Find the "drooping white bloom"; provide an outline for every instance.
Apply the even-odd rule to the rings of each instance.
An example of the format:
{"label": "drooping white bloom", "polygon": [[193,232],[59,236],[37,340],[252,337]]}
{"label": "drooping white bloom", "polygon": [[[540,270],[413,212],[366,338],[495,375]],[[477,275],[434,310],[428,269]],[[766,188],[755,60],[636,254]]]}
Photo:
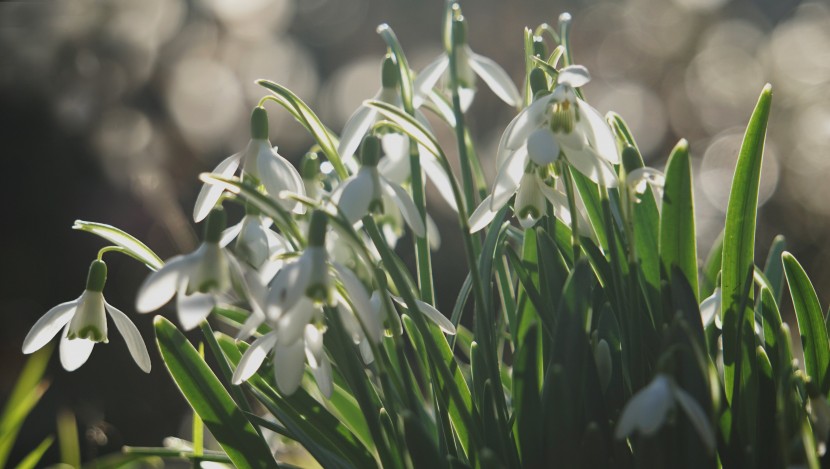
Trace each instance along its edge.
{"label": "drooping white bloom", "polygon": [[716,327],[721,328],[721,316],[722,295],[720,287],[716,287],[712,295],[702,301],[700,305],[700,309],[701,317],[704,327],[709,326],[714,320]]}
{"label": "drooping white bloom", "polygon": [[[506,71],[493,60],[475,53],[469,46],[466,39],[466,21],[460,19],[453,22],[453,35],[457,43],[456,50],[458,78],[460,87],[459,94],[462,111],[466,111],[473,99],[476,89],[476,76],[482,79],[493,92],[503,101],[509,105],[516,107],[521,103],[521,95]],[[446,76],[449,65],[449,57],[445,52],[428,65],[419,73],[414,82],[414,104],[418,106],[442,77]]]}
{"label": "drooping white bloom", "polygon": [[417,236],[422,237],[426,234],[426,227],[413,201],[401,186],[393,183],[380,174],[377,167],[380,150],[380,143],[377,137],[367,136],[364,141],[361,153],[362,165],[357,174],[344,181],[334,192],[332,199],[337,208],[350,223],[355,223],[368,214],[380,212],[387,210],[396,210],[400,212],[406,222]]}
{"label": "drooping white bloom", "polygon": [[[253,213],[247,213],[239,223],[229,227],[223,231],[219,244],[223,248],[235,240],[234,247],[236,255],[240,260],[244,261],[256,269],[260,269],[277,254],[288,251],[288,241],[269,228],[273,221],[269,218]],[[273,274],[265,280],[271,280]]]}
{"label": "drooping white bloom", "polygon": [[626,183],[629,189],[635,197],[635,201],[639,203],[639,196],[645,193],[647,188],[651,187],[654,192],[655,199],[659,205],[662,200],[663,190],[665,183],[665,175],[663,172],[651,167],[641,167],[630,172],[626,178]]}
{"label": "drooping white bloom", "polygon": [[207,317],[217,303],[216,296],[229,290],[232,286],[231,272],[243,283],[241,270],[237,262],[229,252],[219,244],[222,232],[225,227],[225,215],[223,210],[213,210],[207,220],[204,240],[197,250],[189,254],[176,256],[168,260],[162,268],[147,277],[137,293],[136,308],[139,313],[147,313],[159,309],[176,295],[176,307],[180,323],[185,330],[193,329]]}
{"label": "drooping white bloom", "polygon": [[686,415],[710,453],[714,452],[716,444],[714,431],[706,414],[698,402],[689,394],[678,386],[671,377],[665,374],[657,374],[649,385],[642,389],[629,400],[622,412],[615,431],[616,438],[621,439],[628,437],[637,432],[644,436],[654,435],[664,423],[669,414],[678,404]]}
{"label": "drooping white bloom", "polygon": [[105,301],[102,293],[106,279],[107,268],[104,262],[96,259],[90,267],[86,289],[78,299],[55,306],[36,322],[24,340],[22,350],[24,354],[30,354],[42,348],[63,328],[60,344],[60,359],[63,367],[68,371],[74,371],[85,363],[89,357],[95,344],[99,342],[108,343],[106,313],[110,316],[117,329],[124,338],[131,355],[141,370],[149,374],[151,367],[149,354],[137,328],[125,314]]}
{"label": "drooping white bloom", "polygon": [[590,79],[587,69],[577,64],[562,69],[558,75],[556,85],[552,93],[537,98],[533,103],[518,114],[508,126],[501,140],[497,156],[497,163],[502,167],[510,164],[510,160],[518,158],[524,161],[531,160],[542,167],[557,160],[561,154],[577,170],[596,183],[609,187],[616,187],[618,183],[617,175],[612,166],[620,163],[620,157],[615,139],[608,124],[596,110],[577,96],[574,89],[587,83]]}
{"label": "drooping white bloom", "polygon": [[[251,139],[244,150],[225,159],[212,172],[225,177],[232,177],[242,165],[243,173],[262,184],[269,195],[275,199],[287,210],[292,210],[298,213],[304,213],[304,206],[293,200],[280,198],[280,192],[286,191],[305,195],[302,179],[294,166],[276,152],[276,147],[272,147],[268,138],[268,121],[265,109],[257,106],[252,113],[251,122]],[[194,208],[193,217],[196,222],[200,222],[210,213],[221,197],[224,188],[216,185],[205,184],[198,195]]]}

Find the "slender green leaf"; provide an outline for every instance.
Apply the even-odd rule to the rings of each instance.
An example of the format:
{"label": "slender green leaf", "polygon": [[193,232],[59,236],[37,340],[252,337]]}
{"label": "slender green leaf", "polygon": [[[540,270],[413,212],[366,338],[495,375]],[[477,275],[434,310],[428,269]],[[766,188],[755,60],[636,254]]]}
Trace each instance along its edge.
{"label": "slender green leaf", "polygon": [[[660,222],[660,236],[659,249],[663,272],[667,282],[672,283],[670,276],[677,272],[685,276],[697,301],[698,297],[697,256],[695,229],[693,190],[690,159],[686,140],[681,140],[674,148],[667,163],[665,187]],[[672,270],[676,266],[678,271]]]}
{"label": "slender green leaf", "polygon": [[33,469],[38,466],[38,464],[47,450],[49,449],[54,441],[53,435],[46,438],[19,463],[16,467],[16,469]]}
{"label": "slender green leaf", "polygon": [[754,268],[755,236],[758,198],[764,143],[772,96],[771,85],[765,85],[748,124],[739,155],[733,180],[727,209],[723,248],[722,271],[722,289],[724,381],[727,400],[731,401],[734,389],[734,380],[735,368],[741,348],[741,336],[740,329],[746,315],[753,315],[752,311],[742,310],[747,304],[744,294],[752,295],[752,289],[746,287],[745,282],[752,282],[751,274]]}
{"label": "slender green leaf", "polygon": [[77,421],[74,413],[67,409],[62,409],[57,416],[57,427],[59,446],[62,463],[74,467],[80,466],[81,462],[81,452]]}
{"label": "slender green leaf", "polygon": [[825,327],[825,323],[820,303],[812,283],[801,265],[790,253],[784,252],[782,256],[785,274],[792,298],[795,311],[804,354],[804,360],[807,374],[820,390],[824,396],[830,391],[830,345]]}
{"label": "slender green leaf", "polygon": [[512,394],[513,412],[516,417],[514,432],[520,447],[521,460],[523,467],[542,467],[544,459],[544,443],[542,406],[538,373],[537,332],[538,328],[534,323],[527,332],[517,351],[517,356],[513,370],[513,385]]}
{"label": "slender green leaf", "polygon": [[276,467],[271,451],[213,373],[196,350],[173,324],[161,316],[157,316],[154,321],[157,343],[167,368],[183,395],[190,405],[201,417],[204,423],[235,465],[242,468]]}
{"label": "slender green leaf", "polygon": [[781,257],[786,248],[786,241],[783,235],[777,235],[774,239],[770,247],[764,267],[764,274],[768,281],[771,287],[771,292],[776,304],[780,304],[783,290],[784,280],[784,272]]}
{"label": "slender green leaf", "polygon": [[72,228],[97,235],[107,240],[124,249],[125,252],[146,265],[153,270],[157,270],[164,265],[163,261],[148,247],[135,237],[113,226],[105,224],[80,220],[76,220]]}

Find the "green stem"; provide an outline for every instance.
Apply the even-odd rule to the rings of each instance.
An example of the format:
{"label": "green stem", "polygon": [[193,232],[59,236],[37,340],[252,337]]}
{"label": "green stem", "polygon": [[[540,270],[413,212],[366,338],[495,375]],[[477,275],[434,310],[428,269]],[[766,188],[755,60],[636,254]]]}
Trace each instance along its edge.
{"label": "green stem", "polygon": [[574,264],[579,260],[580,252],[580,243],[578,231],[578,209],[576,201],[576,194],[574,190],[572,177],[571,177],[569,165],[564,159],[560,159],[559,162],[561,170],[560,173],[565,184],[566,194],[568,199],[571,216],[572,243],[574,254]]}
{"label": "green stem", "polygon": [[473,176],[472,168],[465,140],[465,124],[464,115],[461,109],[459,90],[460,86],[458,72],[457,49],[457,42],[455,37],[451,37],[451,46],[448,52],[449,60],[449,66],[450,84],[452,95],[453,112],[455,119],[455,133],[456,137],[462,176],[462,184],[464,191],[464,199],[466,206],[471,209],[476,206],[475,201],[474,190],[475,186]]}

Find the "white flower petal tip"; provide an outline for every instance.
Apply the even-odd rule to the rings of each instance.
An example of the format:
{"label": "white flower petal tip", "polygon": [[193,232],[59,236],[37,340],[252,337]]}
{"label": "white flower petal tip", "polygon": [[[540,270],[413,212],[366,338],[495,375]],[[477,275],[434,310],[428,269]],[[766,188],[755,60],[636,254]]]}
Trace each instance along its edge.
{"label": "white flower petal tip", "polygon": [[706,413],[697,401],[687,392],[677,386],[672,387],[675,399],[682,409],[708,450],[709,454],[714,454],[716,447],[716,437],[709,418]]}
{"label": "white flower petal tip", "polygon": [[78,303],[78,299],[73,301],[62,303],[52,308],[37,321],[27,335],[23,342],[22,351],[25,354],[30,354],[40,349],[44,346],[70,321],[76,310]]}
{"label": "white flower petal tip", "polygon": [[[425,302],[416,299],[415,302],[419,309],[426,317],[440,328],[444,332],[451,335],[456,335],[456,328],[449,319],[445,316],[433,306]],[[403,307],[408,308],[406,302],[400,297],[392,295],[390,296]]]}
{"label": "white flower petal tip", "polygon": [[283,395],[291,395],[299,388],[303,375],[305,360],[305,348],[303,339],[299,339],[291,344],[286,344],[278,343],[274,348],[274,357],[273,361],[275,377],[278,388]]}
{"label": "white flower petal tip", "polygon": [[61,339],[59,349],[60,360],[63,367],[66,371],[74,371],[81,367],[88,359],[96,342],[88,339],[76,338],[78,339],[67,339],[66,334],[68,329],[64,329],[64,334]]}
{"label": "white flower petal tip", "polygon": [[136,301],[136,310],[140,313],[146,313],[154,311],[170,301],[176,292],[180,282],[181,277],[186,274],[191,264],[191,258],[188,256],[176,256],[166,262],[164,266],[155,272],[151,273],[145,280],[138,290]]}
{"label": "white flower petal tip", "polygon": [[700,305],[700,309],[701,319],[704,326],[705,327],[709,326],[713,321],[719,329],[721,326],[721,320],[720,316],[721,308],[721,291],[720,287],[717,287],[711,296],[703,300]]}
{"label": "white flower petal tip", "polygon": [[581,65],[571,65],[561,69],[557,77],[557,83],[567,85],[575,88],[583,86],[589,82],[591,78],[587,68]]}
{"label": "white flower petal tip", "polygon": [[626,184],[628,186],[629,190],[636,194],[643,194],[649,186],[654,187],[658,193],[662,193],[662,189],[665,184],[665,174],[662,172],[656,169],[648,167],[642,167],[632,171],[627,175]]}
{"label": "white flower petal tip", "polygon": [[488,86],[500,99],[509,105],[515,107],[519,106],[521,100],[521,96],[517,88],[505,70],[493,60],[475,53],[471,53],[468,62],[470,67]]}
{"label": "white flower petal tip", "polygon": [[240,359],[236,369],[233,374],[231,382],[236,385],[238,385],[247,380],[257,371],[266,357],[269,351],[275,347],[277,340],[276,332],[272,332],[261,337],[254,341]]}
{"label": "white flower petal tip", "polygon": [[293,200],[279,198],[279,194],[283,191],[293,192],[304,196],[305,192],[303,180],[297,169],[289,162],[275,151],[266,143],[261,143],[257,158],[257,166],[260,179],[269,195],[274,198],[287,210],[297,210],[297,206],[302,205]]}
{"label": "white flower petal tip", "polygon": [[147,348],[135,324],[120,310],[105,302],[105,307],[120,334],[123,336],[129,351],[132,357],[141,370],[148,374],[151,370],[151,362]]}
{"label": "white flower petal tip", "polygon": [[[224,189],[220,186],[209,184],[204,184],[200,192],[194,205],[193,217],[195,222],[200,222],[209,214],[219,200]],[[243,154],[240,152],[229,157],[224,160],[214,169],[212,173],[225,177],[231,177],[239,167]]]}
{"label": "white flower petal tip", "polygon": [[498,212],[491,209],[491,202],[492,196],[487,196],[471,215],[469,220],[470,230],[469,228],[470,233],[476,233],[489,225],[494,219]]}
{"label": "white flower petal tip", "polygon": [[674,398],[671,388],[672,384],[667,376],[658,375],[649,385],[642,389],[631,398],[623,410],[615,431],[615,437],[619,439],[625,438],[637,432],[645,436],[651,436],[664,422],[668,413],[674,406]]}

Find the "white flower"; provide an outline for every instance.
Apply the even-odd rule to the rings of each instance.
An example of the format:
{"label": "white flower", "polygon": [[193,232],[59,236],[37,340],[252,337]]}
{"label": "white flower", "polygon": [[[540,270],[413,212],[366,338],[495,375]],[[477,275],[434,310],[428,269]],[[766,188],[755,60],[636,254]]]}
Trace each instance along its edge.
{"label": "white flower", "polygon": [[612,166],[621,163],[616,141],[610,128],[600,114],[592,107],[577,97],[574,88],[582,86],[590,80],[587,69],[576,64],[562,69],[557,77],[557,83],[552,93],[539,97],[529,106],[519,113],[508,126],[501,140],[497,156],[497,163],[501,167],[512,164],[511,160],[519,158],[523,163],[529,159],[540,166],[545,166],[556,161],[561,153],[574,168],[596,183],[609,187],[617,187],[617,175]]}
{"label": "white flower", "polygon": [[700,305],[700,313],[704,328],[708,326],[714,321],[717,328],[721,328],[721,314],[722,296],[720,287],[716,287],[711,296],[703,300]]}
{"label": "white flower", "polygon": [[639,196],[645,193],[647,188],[651,187],[654,192],[654,196],[659,206],[662,201],[663,190],[665,185],[665,174],[659,170],[649,167],[642,167],[634,170],[629,173],[626,178],[626,184],[634,196],[636,203],[640,201]]}
{"label": "white flower", "polygon": [[102,293],[106,279],[106,266],[104,262],[97,260],[91,264],[86,289],[78,299],[55,306],[36,322],[24,340],[22,350],[24,354],[30,354],[40,349],[47,343],[63,328],[60,344],[60,359],[63,367],[68,371],[74,371],[85,363],[91,354],[94,345],[98,342],[108,343],[106,313],[108,313],[119,332],[123,335],[129,351],[134,360],[144,372],[149,373],[151,368],[149,354],[137,328],[125,314],[105,301]]}
{"label": "white flower", "polygon": [[[270,218],[252,213],[245,215],[240,222],[224,230],[219,243],[221,247],[227,246],[235,239],[235,252],[238,258],[246,262],[255,269],[262,269],[276,255],[289,250],[288,241],[269,228],[273,222]],[[272,275],[264,280],[268,282],[276,272],[274,269]]]}
{"label": "white flower", "polygon": [[400,211],[404,219],[418,237],[423,237],[427,231],[420,214],[411,198],[401,186],[393,183],[378,173],[377,163],[379,158],[380,144],[376,136],[366,136],[364,140],[363,147],[361,151],[362,166],[356,175],[345,180],[335,191],[332,197],[334,203],[346,219],[351,223],[355,223],[368,214],[388,210]]}
{"label": "white flower", "polygon": [[176,256],[168,260],[162,268],[148,276],[139,289],[136,301],[137,312],[146,313],[155,311],[168,302],[175,294],[177,298],[176,307],[180,323],[185,330],[193,329],[201,323],[210,313],[217,302],[216,295],[229,291],[232,286],[231,272],[233,272],[243,285],[241,270],[237,262],[227,250],[219,245],[221,234],[225,226],[225,215],[223,210],[213,210],[206,222],[205,239],[196,251],[189,254]]}
{"label": "white flower", "polygon": [[[472,102],[475,91],[476,76],[480,77],[495,94],[503,101],[509,105],[516,107],[521,103],[521,95],[505,70],[493,60],[473,52],[466,41],[466,22],[462,19],[453,22],[453,34],[457,42],[456,51],[459,86],[459,95],[462,111],[466,111]],[[439,80],[447,74],[449,63],[449,57],[445,52],[428,65],[419,73],[414,82],[414,103],[417,108]]]}
{"label": "white flower", "polygon": [[692,396],[678,386],[670,376],[663,374],[658,374],[649,385],[642,389],[629,400],[622,412],[615,431],[616,438],[621,439],[631,436],[634,432],[638,432],[644,436],[654,435],[664,423],[671,410],[675,409],[675,404],[679,404],[710,453],[714,452],[716,444],[715,435],[708,417],[702,408]]}
{"label": "white flower", "polygon": [[[292,210],[297,213],[304,213],[304,206],[293,200],[281,198],[279,193],[286,191],[304,195],[304,186],[299,173],[287,160],[277,153],[276,147],[272,147],[268,139],[268,121],[266,112],[263,107],[258,107],[253,110],[251,121],[251,131],[252,137],[245,150],[222,160],[212,173],[227,177],[235,175],[241,163],[245,175],[249,176],[263,185],[268,194],[274,198],[287,210]],[[199,222],[207,216],[220,199],[223,191],[222,187],[205,183],[198,196],[194,208],[193,216],[195,221]]]}

